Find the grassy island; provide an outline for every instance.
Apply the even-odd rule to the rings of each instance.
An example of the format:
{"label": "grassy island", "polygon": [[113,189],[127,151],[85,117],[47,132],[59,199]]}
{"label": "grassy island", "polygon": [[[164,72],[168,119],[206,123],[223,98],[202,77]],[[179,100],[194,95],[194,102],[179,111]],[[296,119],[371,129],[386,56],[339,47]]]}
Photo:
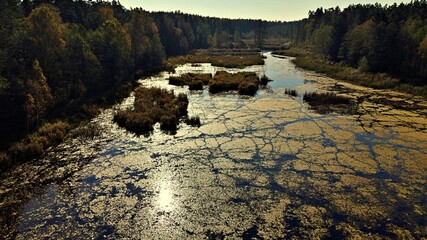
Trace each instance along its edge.
{"label": "grassy island", "polygon": [[179,86],[188,85],[190,90],[202,90],[204,85],[209,85],[209,92],[214,94],[217,93],[229,91],[237,91],[241,95],[247,95],[251,96],[255,95],[259,88],[260,84],[266,85],[271,80],[264,76],[260,80],[256,73],[250,72],[229,73],[225,71],[218,71],[213,78],[210,74],[199,74],[189,73],[176,77],[169,77],[169,84]]}
{"label": "grassy island", "polygon": [[[160,128],[165,131],[174,132],[177,130],[177,126],[180,118],[187,116],[188,99],[186,94],[180,94],[176,97],[173,92],[157,88],[152,88],[140,87],[135,90],[135,100],[133,109],[122,110],[117,112],[114,116],[114,120],[118,125],[127,129],[128,130],[137,134],[146,134],[154,129],[154,124],[160,121]],[[198,125],[200,125],[200,121],[198,121]]]}

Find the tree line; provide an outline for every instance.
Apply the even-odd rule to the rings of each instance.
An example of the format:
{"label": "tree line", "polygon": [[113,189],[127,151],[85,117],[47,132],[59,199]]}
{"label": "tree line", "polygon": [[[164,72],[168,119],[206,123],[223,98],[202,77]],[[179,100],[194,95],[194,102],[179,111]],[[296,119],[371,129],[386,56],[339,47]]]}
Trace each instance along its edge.
{"label": "tree line", "polygon": [[247,47],[241,40],[245,38],[253,39],[259,25],[281,26],[286,23],[249,20],[233,20],[185,14],[180,12],[169,13],[163,12],[150,13],[140,8],[127,10],[118,2],[75,0],[0,0],[0,150],[6,149],[10,143],[35,130],[45,122],[48,118],[52,119],[64,115],[64,109],[71,105],[80,106],[89,99],[100,96],[107,91],[143,75],[149,74],[162,68],[167,56],[186,54],[193,49],[208,48]]}
{"label": "tree line", "polygon": [[310,11],[308,19],[305,19],[298,23],[298,30],[292,36],[297,45],[309,47],[329,61],[344,63],[365,72],[386,73],[398,77],[401,81],[416,84],[427,84],[427,0],[416,0],[406,4],[403,3],[383,6],[379,4],[357,5],[351,5],[341,11],[338,7],[327,9],[319,8],[315,11]]}

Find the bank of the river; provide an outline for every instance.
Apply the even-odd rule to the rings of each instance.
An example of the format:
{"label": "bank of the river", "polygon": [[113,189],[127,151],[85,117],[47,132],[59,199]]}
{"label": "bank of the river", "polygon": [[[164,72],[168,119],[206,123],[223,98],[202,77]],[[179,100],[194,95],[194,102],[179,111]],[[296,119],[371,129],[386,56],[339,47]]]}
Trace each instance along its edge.
{"label": "bank of the river", "polygon": [[24,162],[33,160],[45,154],[47,149],[61,143],[69,132],[83,124],[85,124],[100,113],[102,109],[109,108],[126,98],[137,85],[136,80],[114,88],[95,96],[71,103],[67,104],[62,107],[57,107],[49,111],[46,117],[46,121],[38,128],[24,136],[18,141],[9,143],[9,147],[0,152],[0,174],[8,169]]}
{"label": "bank of the river", "polygon": [[292,61],[299,67],[325,74],[330,77],[346,81],[363,86],[371,87],[375,89],[389,89],[420,96],[427,97],[427,86],[420,86],[402,82],[398,79],[382,73],[376,73],[378,74],[363,72],[354,68],[345,65],[324,60],[323,58],[314,54],[309,51],[296,48],[292,48],[287,50],[280,50],[272,53],[274,54],[294,57],[297,57]]}

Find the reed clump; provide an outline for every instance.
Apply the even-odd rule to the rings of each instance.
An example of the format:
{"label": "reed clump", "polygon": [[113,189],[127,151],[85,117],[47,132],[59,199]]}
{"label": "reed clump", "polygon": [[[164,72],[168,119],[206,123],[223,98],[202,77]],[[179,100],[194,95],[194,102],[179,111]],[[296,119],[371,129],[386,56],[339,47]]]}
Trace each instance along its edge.
{"label": "reed clump", "polygon": [[238,91],[239,94],[244,95],[253,95],[257,92],[260,81],[256,73],[252,72],[248,72],[230,73],[223,71],[218,71],[209,85],[209,93],[216,93],[228,91]]}
{"label": "reed clump", "polygon": [[320,93],[314,92],[310,93],[305,93],[302,99],[312,105],[334,104],[348,104],[351,102],[349,98],[343,96],[339,96],[334,93]]}
{"label": "reed clump", "polygon": [[114,116],[114,120],[118,125],[127,129],[128,130],[137,134],[146,134],[154,129],[154,124],[158,122],[160,123],[160,128],[165,131],[175,132],[180,118],[187,115],[188,99],[187,95],[181,94],[175,96],[173,92],[158,88],[152,88],[140,87],[135,90],[135,96],[134,109],[122,110],[117,112]]}
{"label": "reed clump", "polygon": [[236,55],[226,54],[214,55],[207,53],[198,54],[181,56],[169,58],[166,63],[171,66],[175,66],[180,64],[193,63],[195,64],[200,63],[210,63],[214,66],[232,68],[243,68],[248,66],[257,65],[264,65],[264,59],[262,55],[258,53],[243,55]]}
{"label": "reed clump", "polygon": [[285,94],[292,96],[296,96],[294,97],[298,96],[298,92],[296,90],[292,89],[285,89]]}
{"label": "reed clump", "polygon": [[27,137],[19,142],[16,143],[11,146],[6,153],[0,153],[0,169],[8,167],[14,163],[19,163],[36,158],[44,154],[47,149],[52,146],[61,142],[65,138],[67,133],[70,129],[70,125],[66,122],[60,121],[52,123],[46,123],[35,132],[31,134]]}
{"label": "reed clump", "polygon": [[[191,87],[189,88],[196,88],[193,90],[201,90],[203,89],[203,85],[208,85],[212,78],[212,74],[203,74],[187,73],[180,76],[173,76],[169,78],[169,84],[177,86],[182,86],[187,85]],[[201,85],[201,89],[199,89],[200,87]],[[192,90],[194,89],[189,89]]]}

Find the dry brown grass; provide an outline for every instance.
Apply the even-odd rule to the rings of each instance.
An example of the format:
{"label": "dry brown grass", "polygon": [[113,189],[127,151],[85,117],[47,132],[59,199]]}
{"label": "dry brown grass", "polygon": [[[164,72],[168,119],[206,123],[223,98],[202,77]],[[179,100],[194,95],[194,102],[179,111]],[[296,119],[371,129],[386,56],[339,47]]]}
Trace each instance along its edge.
{"label": "dry brown grass", "polygon": [[188,85],[191,91],[192,90],[203,90],[203,85],[208,85],[209,83],[212,79],[212,75],[210,74],[201,74],[187,73],[177,77],[170,77],[169,80],[169,84],[179,86]]}
{"label": "dry brown grass", "polygon": [[209,85],[209,93],[217,93],[227,91],[237,91],[243,95],[254,95],[258,89],[258,85],[261,83],[257,75],[253,72],[241,72],[232,74],[224,71],[220,71],[216,73],[213,79]]}
{"label": "dry brown grass", "polygon": [[305,93],[303,97],[303,100],[308,102],[311,105],[331,104],[348,104],[350,103],[350,99],[346,97],[342,96],[339,96],[333,93],[320,93],[314,92],[312,93]]}
{"label": "dry brown grass", "polygon": [[292,96],[298,96],[298,92],[296,90],[292,89],[285,89],[285,94]]}
{"label": "dry brown grass", "polygon": [[160,122],[160,126],[162,130],[174,132],[176,131],[179,119],[183,116],[187,115],[188,99],[185,94],[180,94],[176,97],[173,92],[157,88],[152,88],[140,87],[135,90],[135,97],[134,110],[123,110],[116,113],[113,120],[118,123],[120,127],[124,127],[128,130],[138,134],[145,134],[153,130],[153,127],[156,122]]}
{"label": "dry brown grass", "polygon": [[247,66],[258,65],[263,65],[264,61],[263,56],[257,53],[256,54],[238,55],[210,55],[206,54],[192,55],[188,55],[169,58],[167,61],[167,65],[172,66],[176,66],[181,64],[190,63],[210,63],[214,66],[232,68],[243,68]]}
{"label": "dry brown grass", "polygon": [[[1,164],[3,167],[8,167],[8,165],[3,165],[6,163],[10,164],[24,162],[36,158],[40,156],[44,153],[46,149],[52,146],[61,142],[65,137],[70,128],[69,124],[65,122],[60,121],[53,123],[47,123],[40,128],[34,133],[29,135],[26,139],[14,144],[9,148],[8,152],[9,158],[0,157],[4,158]],[[8,162],[4,161],[8,159]]]}

